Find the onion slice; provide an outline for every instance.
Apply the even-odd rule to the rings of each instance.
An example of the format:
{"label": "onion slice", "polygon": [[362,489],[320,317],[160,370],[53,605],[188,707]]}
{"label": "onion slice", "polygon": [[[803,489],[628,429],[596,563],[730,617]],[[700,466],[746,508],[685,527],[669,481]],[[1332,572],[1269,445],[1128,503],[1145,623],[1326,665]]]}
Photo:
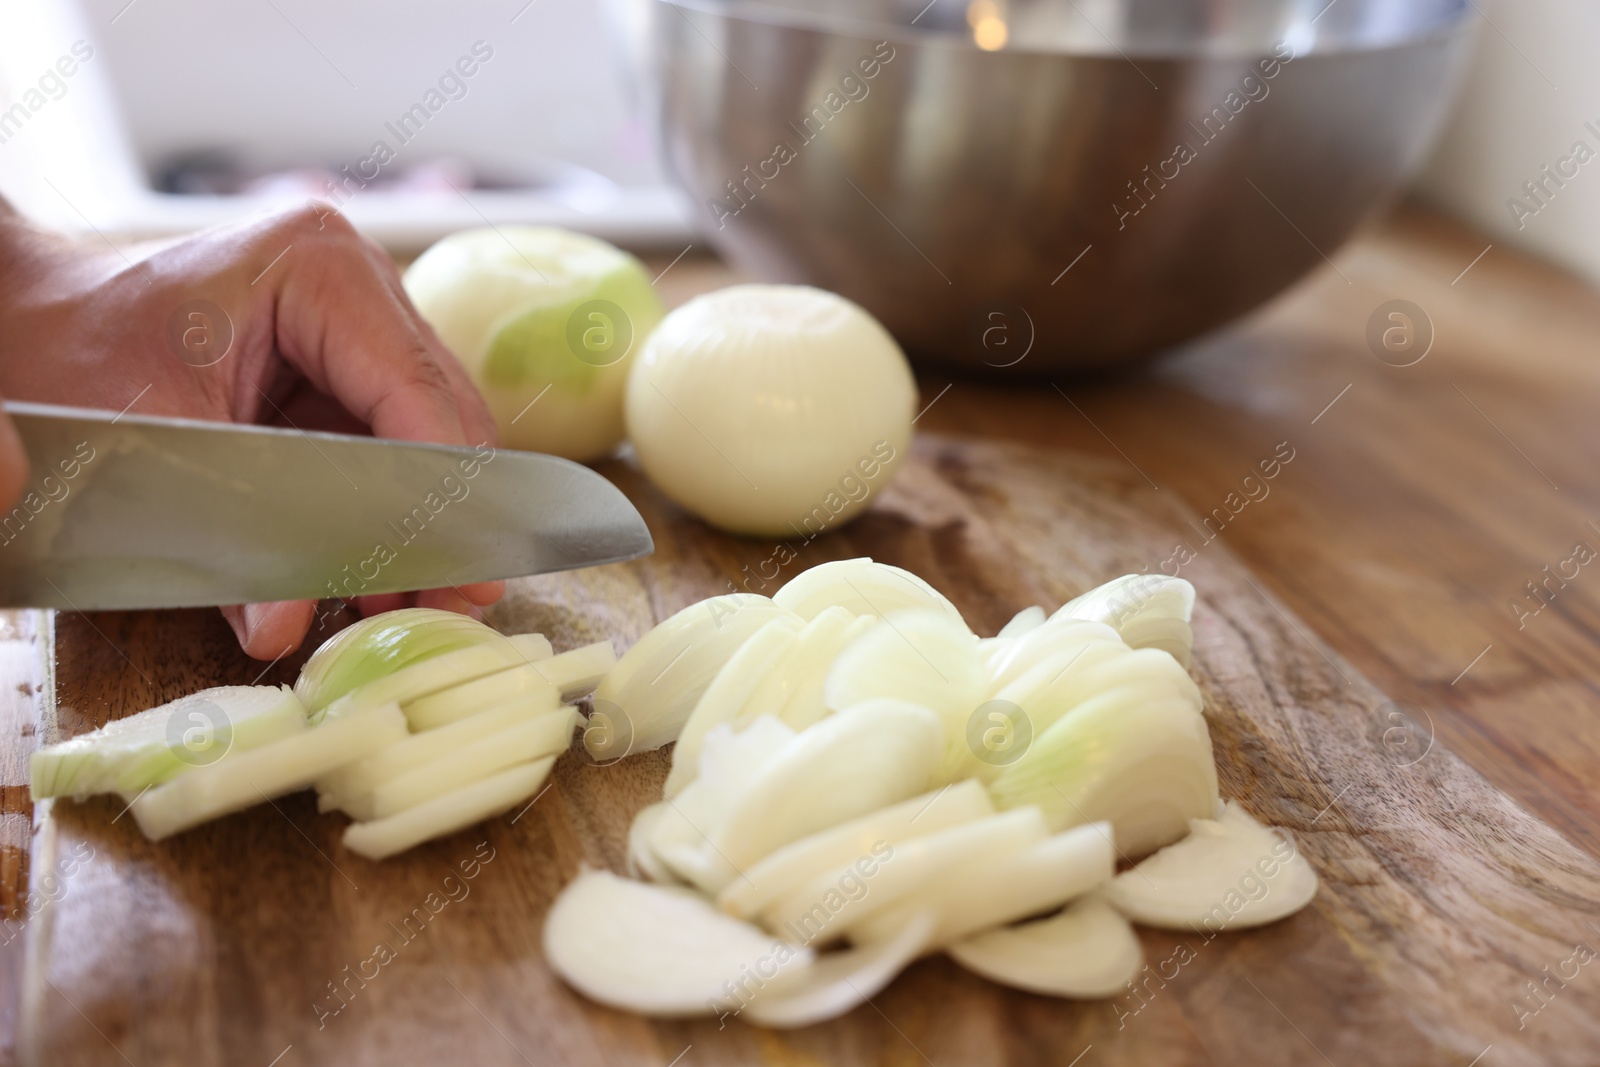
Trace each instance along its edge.
{"label": "onion slice", "polygon": [[758,1000],[778,994],[812,967],[812,952],[783,943],[754,926],[724,915],[693,891],[638,882],[598,870],[584,870],[561,892],[546,917],[543,940],[546,960],[567,982],[597,1002],[647,1015],[673,1017],[700,1015],[734,1009],[744,993]]}
{"label": "onion slice", "polygon": [[622,657],[595,689],[592,725],[584,734],[585,749],[597,760],[619,758],[632,752],[649,751],[675,740],[694,707],[725,663],[763,624],[788,613],[766,597],[752,594],[727,594],[691,604],[648,631]]}
{"label": "onion slice", "polygon": [[778,669],[799,639],[803,624],[795,617],[786,615],[771,619],[746,640],[719,670],[685,722],[674,746],[672,768],[663,787],[664,795],[669,798],[677,795],[698,775],[700,754],[705,736],[713,728],[736,720],[765,678]]}
{"label": "onion slice", "polygon": [[1038,804],[1058,829],[1103,819],[1113,822],[1118,846],[1130,858],[1140,857],[1187,834],[1189,819],[1210,817],[1216,810],[1217,781],[1209,734],[1204,718],[1179,696],[1151,700],[1146,689],[1130,686],[1101,694],[1079,705],[1035,738],[1029,750],[990,783],[991,795],[1000,809]]}
{"label": "onion slice", "polygon": [[577,715],[575,707],[528,717],[474,740],[378,784],[371,792],[348,801],[344,809],[357,819],[379,819],[398,814],[441,795],[486,778],[506,768],[563,752],[570,746]]}
{"label": "onion slice", "polygon": [[1283,832],[1263,826],[1233,801],[1227,801],[1217,819],[1194,819],[1188,837],[1164,848],[1112,880],[1107,889],[1108,900],[1126,916],[1144,925],[1181,930],[1190,929],[1213,933],[1229,927],[1249,927],[1274,922],[1303,908],[1314,896],[1319,885],[1316,873]]}
{"label": "onion slice", "polygon": [[329,719],[317,726],[250,750],[231,752],[215,762],[191,770],[139,796],[130,807],[147,838],[158,840],[214,819],[307,786],[336,767],[364,757],[407,736],[405,718],[398,707],[390,704]]}
{"label": "onion slice", "polygon": [[807,620],[814,618],[829,607],[841,606],[858,615],[888,616],[898,611],[920,609],[937,611],[966,627],[960,613],[950,601],[920,577],[907,570],[862,557],[819,564],[797,575],[774,594],[773,602]]}
{"label": "onion slice", "polygon": [[929,710],[900,701],[881,700],[855,708],[849,714],[831,717],[800,734],[773,758],[742,796],[714,838],[717,851],[735,870],[750,866],[781,847],[815,832],[924,792],[937,765],[943,736],[938,718]]}
{"label": "onion slice", "polygon": [[907,701],[932,710],[941,720],[943,754],[937,781],[955,781],[974,776],[981,764],[968,743],[967,723],[985,701],[986,681],[976,638],[960,621],[937,612],[920,610],[898,612],[884,617],[882,625],[869,630],[843,650],[828,673],[823,695],[828,706],[838,712],[881,698]]}
{"label": "onion slice", "polygon": [[449,834],[506,811],[535,794],[546,779],[554,762],[552,756],[534,762],[520,764],[436,797],[387,818],[353,824],[346,829],[342,840],[346,849],[373,860],[380,860],[426,841]]}
{"label": "onion slice", "polygon": [[560,706],[560,693],[532,663],[526,663],[448,688],[402,705],[412,730],[420,732],[434,730],[482,712],[515,701],[526,706],[554,710]]}
{"label": "onion slice", "polygon": [[938,923],[929,943],[934,948],[963,940],[971,934],[1054,909],[1105,882],[1114,872],[1115,854],[1109,825],[1098,823],[1077,827],[981,866],[969,865],[952,869],[887,910],[871,915],[850,930],[852,940],[874,940],[888,935],[913,913],[927,909],[938,915]]}
{"label": "onion slice", "polygon": [[909,916],[898,931],[879,940],[819,956],[792,987],[771,994],[766,991],[752,999],[743,1012],[752,1023],[779,1028],[801,1027],[842,1015],[878,993],[925,950],[935,924],[933,913],[924,912]]}
{"label": "onion slice", "polygon": [[560,692],[562,699],[569,700],[594,688],[616,664],[617,658],[610,641],[600,641],[568,650],[534,662],[534,669]]}
{"label": "onion slice", "polygon": [[[1058,609],[1050,619],[1080,619],[1106,623],[1116,629],[1131,647],[1160,647],[1171,653],[1185,669],[1189,666],[1193,632],[1189,628],[1195,597],[1194,588],[1186,579],[1142,573],[1122,576],[1086,592]],[[1156,625],[1156,620],[1171,620],[1184,624],[1180,627],[1164,624]]]}
{"label": "onion slice", "polygon": [[753,918],[773,901],[829,871],[837,871],[867,859],[876,863],[885,845],[891,850],[898,844],[995,814],[994,807],[981,783],[969,779],[853,819],[786,845],[746,871],[744,877],[731,882],[716,901],[722,910],[742,918]]}
{"label": "onion slice", "polygon": [[1129,922],[1098,893],[1091,893],[1051,917],[980,933],[948,946],[946,952],[966,969],[1004,985],[1034,993],[1071,998],[1103,998],[1122,992],[1143,966],[1142,947]]}
{"label": "onion slice", "polygon": [[129,800],[149,787],[166,782],[188,770],[224,758],[229,752],[256,747],[308,729],[306,709],[286,686],[226,686],[207,689],[145,711],[111,721],[97,729],[34,751],[30,761],[30,789],[33,800],[64,795],[80,799],[91,794],[117,792]]}
{"label": "onion slice", "polygon": [[1047,618],[1047,614],[1043,606],[1033,605],[1020,611],[999,630],[996,636],[1003,639],[1010,639],[1019,637],[1043,624]]}
{"label": "onion slice", "polygon": [[[926,895],[928,889],[964,870],[988,871],[1045,840],[1050,834],[1044,819],[1035,807],[1001,813],[900,842],[883,854],[870,878],[863,878],[853,865],[828,870],[795,888],[762,911],[762,924],[799,944],[827,943],[911,898],[933,908],[937,900]],[[889,936],[886,931],[874,929],[872,939]]]}

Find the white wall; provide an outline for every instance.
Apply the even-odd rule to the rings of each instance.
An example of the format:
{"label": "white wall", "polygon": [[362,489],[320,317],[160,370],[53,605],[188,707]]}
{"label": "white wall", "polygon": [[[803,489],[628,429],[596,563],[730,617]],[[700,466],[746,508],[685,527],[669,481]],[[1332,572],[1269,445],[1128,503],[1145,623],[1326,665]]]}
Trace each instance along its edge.
{"label": "white wall", "polygon": [[[1484,228],[1498,242],[1519,245],[1558,261],[1600,283],[1600,4],[1593,0],[1475,0],[1490,20],[1479,27],[1478,51],[1444,137],[1418,183],[1422,196]],[[1565,156],[1577,175],[1561,178],[1562,187],[1546,179],[1542,204],[1525,193],[1523,183],[1544,178],[1543,166],[1555,169]],[[1575,144],[1581,140],[1595,157],[1583,166],[1572,157]],[[1538,213],[1515,218],[1508,201],[1514,197]]]}

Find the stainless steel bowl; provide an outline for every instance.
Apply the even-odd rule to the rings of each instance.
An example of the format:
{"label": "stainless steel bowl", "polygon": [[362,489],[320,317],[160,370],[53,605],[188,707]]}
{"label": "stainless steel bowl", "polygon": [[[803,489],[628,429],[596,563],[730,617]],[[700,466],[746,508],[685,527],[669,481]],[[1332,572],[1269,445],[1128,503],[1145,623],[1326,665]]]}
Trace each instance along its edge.
{"label": "stainless steel bowl", "polygon": [[879,317],[915,357],[1015,374],[1097,368],[1143,359],[1230,321],[1322,264],[1417,165],[1442,118],[1466,42],[1471,0],[655,0],[647,5],[668,168],[694,200],[710,241],[736,266],[760,278],[820,285],[855,299]]}

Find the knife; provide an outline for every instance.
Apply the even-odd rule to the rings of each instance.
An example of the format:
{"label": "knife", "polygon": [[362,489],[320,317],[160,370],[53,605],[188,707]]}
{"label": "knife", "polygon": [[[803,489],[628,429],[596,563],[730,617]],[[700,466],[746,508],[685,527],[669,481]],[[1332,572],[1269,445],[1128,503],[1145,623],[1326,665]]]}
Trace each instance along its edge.
{"label": "knife", "polygon": [[0,516],[0,605],[87,610],[182,607],[353,596],[439,587],[623,561],[651,553],[653,541],[638,511],[614,485],[585,466],[552,456],[498,449],[442,446],[294,430],[143,416],[5,401],[31,463],[29,482],[20,500]]}

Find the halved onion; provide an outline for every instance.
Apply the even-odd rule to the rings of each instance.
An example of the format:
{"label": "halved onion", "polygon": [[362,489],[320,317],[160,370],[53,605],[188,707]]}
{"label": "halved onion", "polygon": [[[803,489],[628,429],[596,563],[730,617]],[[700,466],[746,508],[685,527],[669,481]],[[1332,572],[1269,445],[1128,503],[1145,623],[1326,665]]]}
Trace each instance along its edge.
{"label": "halved onion", "polygon": [[409,704],[419,699],[548,655],[549,643],[542,635],[529,634],[507,637],[496,632],[494,641],[449,652],[417,662],[358,686],[322,709],[322,714],[331,717],[390,703]]}
{"label": "halved onion", "polygon": [[1098,893],[1090,893],[1053,916],[978,933],[948,946],[946,952],[965,968],[1001,984],[1034,993],[1070,998],[1102,998],[1121,993],[1143,966],[1142,946],[1127,920]]}
{"label": "halved onion", "polygon": [[820,564],[798,574],[774,594],[773,602],[809,621],[830,607],[841,606],[858,615],[886,616],[904,610],[932,610],[948,616],[965,627],[965,622],[953,604],[924,580],[909,571],[862,557]]}
{"label": "halved onion", "polygon": [[695,1016],[737,1009],[742,989],[759,1000],[791,987],[812,965],[813,955],[808,949],[791,946],[755,927],[721,913],[693,891],[638,882],[598,870],[584,870],[561,892],[547,915],[543,938],[545,959],[567,982],[601,1004],[655,1016]]}
{"label": "halved onion", "polygon": [[751,594],[727,594],[687,606],[646,633],[622,657],[596,688],[591,726],[584,734],[585,747],[594,759],[610,759],[657,748],[676,739],[690,713],[720,669],[745,641],[766,623],[788,612],[767,598]]}
{"label": "halved onion", "polygon": [[1164,848],[1112,880],[1107,888],[1107,899],[1124,914],[1142,924],[1171,929],[1192,929],[1214,933],[1229,927],[1248,927],[1273,922],[1301,909],[1314,897],[1319,883],[1314,870],[1283,832],[1263,826],[1233,801],[1226,802],[1218,819],[1192,819],[1189,836]]}
{"label": "halved onion", "polygon": [[[498,631],[465,615],[438,609],[408,608],[375,615],[349,626],[324,642],[305,663],[295,686],[295,693],[314,715],[351,691],[409,666],[464,648],[501,643],[505,639]],[[532,652],[525,648],[518,659],[527,658]]]}

